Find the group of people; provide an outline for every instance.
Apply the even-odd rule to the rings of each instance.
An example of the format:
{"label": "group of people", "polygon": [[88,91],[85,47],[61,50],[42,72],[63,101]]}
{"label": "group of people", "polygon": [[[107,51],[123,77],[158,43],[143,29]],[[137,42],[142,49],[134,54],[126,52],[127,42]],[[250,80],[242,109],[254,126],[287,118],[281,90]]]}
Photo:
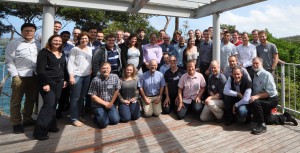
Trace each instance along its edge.
{"label": "group of people", "polygon": [[[29,23],[23,24],[21,28],[22,37],[14,40],[9,43],[5,51],[5,61],[12,80],[11,114],[10,118],[13,125],[13,133],[24,133],[23,127],[35,125],[33,136],[40,141],[48,139],[48,132],[58,132],[56,118],[61,116],[61,112],[69,105],[70,120],[74,126],[81,127],[86,121],[83,117],[86,110],[92,110],[94,123],[101,129],[111,125],[138,119],[142,116],[147,117],[158,116],[162,113],[166,114],[175,113],[178,119],[184,119],[186,114],[190,112],[199,117],[200,121],[209,121],[213,120],[229,125],[238,120],[237,115],[248,124],[252,121],[257,123],[251,133],[260,134],[267,131],[266,124],[284,124],[291,121],[296,126],[297,122],[289,113],[279,114],[272,114],[271,110],[278,105],[278,95],[274,78],[274,71],[278,62],[278,52],[275,45],[267,41],[267,35],[265,31],[252,30],[253,42],[249,41],[248,33],[242,33],[240,43],[237,43],[235,34],[240,34],[234,32],[232,38],[230,33],[224,29],[220,51],[221,57],[220,62],[212,59],[212,27],[202,32],[198,29],[188,31],[189,38],[185,39],[179,31],[174,32],[172,40],[162,29],[158,34],[152,32],[149,36],[149,42],[145,37],[145,30],[141,29],[135,35],[119,30],[114,34],[109,34],[104,37],[104,33],[93,27],[89,28],[87,32],[75,28],[72,33],[74,39],[70,39],[71,33],[66,30],[58,34],[62,24],[56,20],[54,34],[48,40],[46,46],[41,49],[40,41],[35,39],[36,25]],[[38,91],[44,100],[36,121],[31,118],[33,108],[38,96]],[[25,97],[24,109],[21,116],[21,103],[24,93]]]}

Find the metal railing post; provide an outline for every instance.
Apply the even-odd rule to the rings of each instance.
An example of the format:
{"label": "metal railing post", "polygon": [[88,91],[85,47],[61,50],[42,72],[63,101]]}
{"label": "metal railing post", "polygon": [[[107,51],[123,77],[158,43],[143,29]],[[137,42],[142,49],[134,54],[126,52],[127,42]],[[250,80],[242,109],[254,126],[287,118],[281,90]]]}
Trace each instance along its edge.
{"label": "metal railing post", "polygon": [[282,84],[281,89],[281,101],[282,113],[284,113],[285,109],[285,66],[282,62],[281,64],[281,86]]}

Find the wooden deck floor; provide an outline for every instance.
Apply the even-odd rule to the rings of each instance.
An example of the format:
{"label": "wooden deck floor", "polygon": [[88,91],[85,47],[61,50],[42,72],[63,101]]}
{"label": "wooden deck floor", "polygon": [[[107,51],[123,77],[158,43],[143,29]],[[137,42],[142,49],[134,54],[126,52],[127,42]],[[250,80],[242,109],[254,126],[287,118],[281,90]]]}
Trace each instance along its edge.
{"label": "wooden deck floor", "polygon": [[12,128],[7,117],[0,116],[0,153],[25,152],[35,152],[39,153],[60,152],[124,152],[128,153],[137,152],[219,152],[225,153],[238,152],[269,152],[271,153],[276,152],[280,153],[285,152],[290,152],[295,153],[300,152],[300,126],[292,126],[288,125],[280,126],[268,126],[268,131],[261,135],[257,136],[250,134],[250,129],[255,124],[250,124],[246,125],[242,123],[237,123],[227,127],[222,124],[212,123],[214,122],[204,123],[190,116],[185,120],[177,121],[172,116],[166,115],[162,115],[157,118],[141,118],[138,120],[107,127],[106,129],[96,129],[90,119],[84,127],[74,127],[68,123],[67,118],[59,120],[59,124],[60,132],[56,133],[49,133],[50,139],[45,141],[37,141],[32,138],[32,133],[33,127],[25,128],[25,134],[12,134]]}

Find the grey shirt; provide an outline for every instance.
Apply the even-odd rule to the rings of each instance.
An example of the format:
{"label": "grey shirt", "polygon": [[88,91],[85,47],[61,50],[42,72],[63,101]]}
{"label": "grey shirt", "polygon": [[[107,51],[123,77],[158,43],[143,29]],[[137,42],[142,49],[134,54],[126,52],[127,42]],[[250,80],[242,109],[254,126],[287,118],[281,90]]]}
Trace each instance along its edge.
{"label": "grey shirt", "polygon": [[205,42],[201,43],[200,48],[200,53],[199,60],[200,58],[200,63],[210,63],[212,60],[213,44],[214,43],[210,40],[207,42]]}
{"label": "grey shirt", "polygon": [[[226,67],[224,70],[223,74],[225,75],[227,79],[232,75],[232,68],[230,67]],[[252,81],[250,76],[247,70],[243,67],[241,67],[241,71],[243,75],[243,77],[247,78],[249,81]]]}
{"label": "grey shirt", "polygon": [[266,45],[261,44],[257,46],[256,47],[257,52],[257,56],[262,58],[263,60],[263,68],[266,70],[271,70],[273,62],[273,56],[274,54],[278,54],[278,52],[277,48],[274,43],[267,42]]}
{"label": "grey shirt", "polygon": [[132,79],[134,80],[120,80],[121,88],[119,91],[119,96],[118,94],[119,99],[123,104],[124,100],[129,100],[133,98],[138,99],[139,93],[137,87],[138,80],[136,79]]}

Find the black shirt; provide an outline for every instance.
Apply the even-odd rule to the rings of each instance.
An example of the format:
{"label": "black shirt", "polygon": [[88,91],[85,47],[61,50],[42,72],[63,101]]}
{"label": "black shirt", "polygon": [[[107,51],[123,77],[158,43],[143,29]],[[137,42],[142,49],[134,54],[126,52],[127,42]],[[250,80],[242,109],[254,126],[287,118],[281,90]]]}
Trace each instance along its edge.
{"label": "black shirt", "polygon": [[40,85],[44,86],[46,85],[55,84],[63,80],[67,80],[67,75],[68,77],[66,66],[66,62],[64,52],[60,58],[57,58],[52,52],[45,48],[44,48],[40,51],[39,52],[37,58],[37,64],[36,62],[37,68],[37,74]]}
{"label": "black shirt", "polygon": [[167,83],[169,94],[172,95],[176,94],[177,96],[178,90],[178,83],[181,77],[185,72],[184,70],[178,67],[177,71],[174,74],[171,70],[171,68],[166,71],[164,76],[165,80],[166,84]]}

